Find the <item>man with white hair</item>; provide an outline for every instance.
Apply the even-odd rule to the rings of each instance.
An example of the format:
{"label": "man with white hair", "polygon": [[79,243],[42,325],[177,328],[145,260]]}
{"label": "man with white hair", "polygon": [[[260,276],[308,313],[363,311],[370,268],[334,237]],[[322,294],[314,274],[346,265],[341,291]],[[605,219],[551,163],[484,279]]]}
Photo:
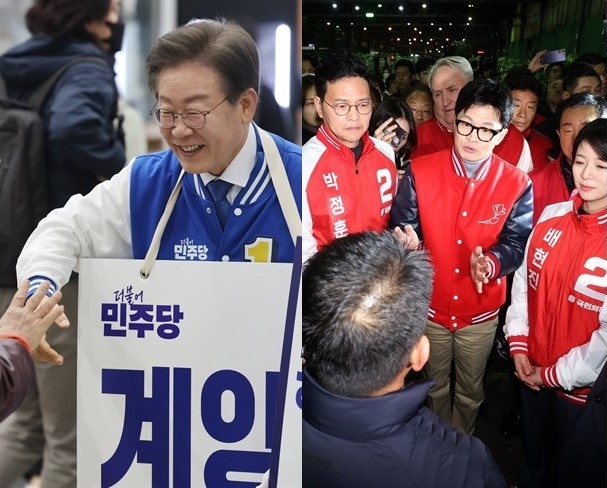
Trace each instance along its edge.
{"label": "man with white hair", "polygon": [[[468,60],[460,56],[450,56],[439,59],[430,70],[429,83],[434,102],[435,118],[417,126],[418,145],[412,155],[413,159],[420,156],[453,147],[454,143],[453,135],[455,115],[455,104],[459,93],[463,86],[474,79],[474,73]],[[533,167],[530,149],[524,138],[518,130],[509,130],[503,141],[495,148],[494,153],[511,164],[526,172],[530,171]]]}

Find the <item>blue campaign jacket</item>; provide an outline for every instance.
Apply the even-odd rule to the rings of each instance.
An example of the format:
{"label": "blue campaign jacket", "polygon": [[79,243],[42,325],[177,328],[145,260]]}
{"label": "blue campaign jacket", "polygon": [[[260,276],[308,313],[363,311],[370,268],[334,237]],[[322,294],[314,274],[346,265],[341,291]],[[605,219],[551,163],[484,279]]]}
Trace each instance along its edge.
{"label": "blue campaign jacket", "polygon": [[[195,260],[221,261],[294,262],[294,244],[277,198],[264,155],[257,131],[257,159],[246,187],[241,190],[234,201],[223,233],[216,214],[212,197],[208,195],[198,175],[188,174],[184,176],[180,194],[162,237],[158,259],[173,260],[181,258],[184,245],[197,249]],[[133,255],[135,259],[143,259],[150,245],[155,230],[181,170],[179,162],[171,150],[138,157],[133,163],[130,185],[131,228]],[[301,216],[301,147],[270,133],[276,143],[284,165]]]}
{"label": "blue campaign jacket", "polygon": [[304,368],[303,383],[303,488],[391,488],[396,487],[419,488],[482,488],[505,487],[506,483],[488,449],[479,439],[465,434],[440,419],[422,404],[434,382],[409,384],[403,390],[383,396],[370,398],[350,398],[336,395],[322,388]]}

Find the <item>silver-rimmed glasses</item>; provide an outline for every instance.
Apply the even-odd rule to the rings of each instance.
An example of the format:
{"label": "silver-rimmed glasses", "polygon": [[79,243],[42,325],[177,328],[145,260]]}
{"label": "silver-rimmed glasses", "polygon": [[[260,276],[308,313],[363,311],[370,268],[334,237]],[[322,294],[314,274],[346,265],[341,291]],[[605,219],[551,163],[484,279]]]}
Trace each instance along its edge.
{"label": "silver-rimmed glasses", "polygon": [[178,116],[181,116],[183,123],[187,126],[193,129],[200,129],[204,127],[206,123],[206,116],[226,101],[230,97],[226,97],[212,108],[206,111],[202,111],[194,109],[189,109],[180,113],[158,108],[151,111],[154,116],[161,127],[164,128],[169,129],[174,127]]}

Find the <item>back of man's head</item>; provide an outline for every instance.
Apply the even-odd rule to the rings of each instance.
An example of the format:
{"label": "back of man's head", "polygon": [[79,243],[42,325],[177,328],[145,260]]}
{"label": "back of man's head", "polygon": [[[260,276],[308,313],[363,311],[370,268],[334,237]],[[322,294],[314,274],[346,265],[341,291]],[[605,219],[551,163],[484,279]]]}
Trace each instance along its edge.
{"label": "back of man's head", "polygon": [[368,232],[346,236],[331,243],[307,261],[303,274],[303,345],[306,368],[324,388],[336,394],[352,397],[367,397],[392,382],[407,365],[411,352],[424,333],[432,284],[433,268],[426,253],[421,251],[409,251],[389,232],[380,233]]}
{"label": "back of man's head", "polygon": [[315,81],[317,96],[323,100],[327,90],[327,84],[346,78],[355,77],[359,77],[369,81],[371,77],[366,66],[358,56],[349,52],[343,51],[336,51],[330,53],[318,62],[315,71]]}

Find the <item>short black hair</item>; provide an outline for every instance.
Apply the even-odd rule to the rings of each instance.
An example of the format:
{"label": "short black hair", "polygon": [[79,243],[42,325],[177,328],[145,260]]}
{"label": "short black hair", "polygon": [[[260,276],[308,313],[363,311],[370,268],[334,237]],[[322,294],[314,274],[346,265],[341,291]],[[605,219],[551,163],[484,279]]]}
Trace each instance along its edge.
{"label": "short black hair", "polygon": [[589,123],[582,128],[576,137],[574,141],[572,154],[574,158],[580,144],[585,141],[592,147],[601,161],[607,162],[607,118],[598,118]]}
{"label": "short black hair", "polygon": [[478,79],[470,82],[463,87],[459,93],[455,107],[455,113],[458,114],[474,105],[481,106],[493,106],[499,113],[500,122],[504,128],[507,128],[512,119],[514,111],[514,103],[509,89],[504,83],[488,79]]}
{"label": "short black hair", "polygon": [[302,76],[302,109],[305,105],[306,99],[306,93],[308,89],[315,86],[315,75],[311,73],[307,73],[303,75]]}
{"label": "short black hair", "polygon": [[415,66],[414,64],[411,60],[404,58],[399,60],[395,63],[395,72],[398,67],[400,67],[404,66],[408,68],[410,72],[411,76],[416,74]]}
{"label": "short black hair", "polygon": [[530,91],[538,97],[538,100],[541,99],[543,91],[541,83],[527,70],[519,69],[514,69],[505,77],[504,82],[512,92],[513,90]]}
{"label": "short black hair", "polygon": [[606,57],[599,54],[595,52],[587,52],[580,55],[574,59],[573,63],[577,63],[580,62],[585,63],[589,65],[594,66],[601,63],[605,63]]}
{"label": "short black hair", "polygon": [[570,93],[575,89],[578,84],[580,78],[585,77],[595,77],[600,85],[601,80],[598,74],[591,65],[584,62],[576,62],[569,66],[563,80],[563,91],[566,91]]}
{"label": "short black hair", "polygon": [[436,60],[434,58],[426,57],[420,57],[415,64],[415,69],[417,73],[418,73],[429,70],[434,64]]}
{"label": "short black hair", "polygon": [[390,231],[354,234],[335,240],[309,259],[304,267],[302,281],[302,332],[305,367],[324,388],[337,394],[352,397],[366,397],[393,381],[407,364],[412,350],[424,333],[432,285],[433,269],[426,251],[407,250]]}
{"label": "short black hair", "polygon": [[302,61],[306,60],[309,61],[313,68],[316,68],[317,62],[315,57],[309,53],[303,52],[301,57]]}
{"label": "short black hair", "polygon": [[591,106],[595,108],[597,116],[597,118],[607,118],[607,101],[602,97],[587,92],[570,95],[570,97],[565,100],[560,102],[556,109],[554,117],[557,123],[557,128],[560,127],[560,124],[563,113],[567,109],[584,106]]}
{"label": "short black hair", "polygon": [[370,75],[367,67],[359,57],[352,53],[340,50],[331,52],[318,62],[315,71],[315,83],[317,95],[323,100],[327,90],[327,85],[338,80],[350,77],[359,77],[365,79],[368,83],[370,80]]}

